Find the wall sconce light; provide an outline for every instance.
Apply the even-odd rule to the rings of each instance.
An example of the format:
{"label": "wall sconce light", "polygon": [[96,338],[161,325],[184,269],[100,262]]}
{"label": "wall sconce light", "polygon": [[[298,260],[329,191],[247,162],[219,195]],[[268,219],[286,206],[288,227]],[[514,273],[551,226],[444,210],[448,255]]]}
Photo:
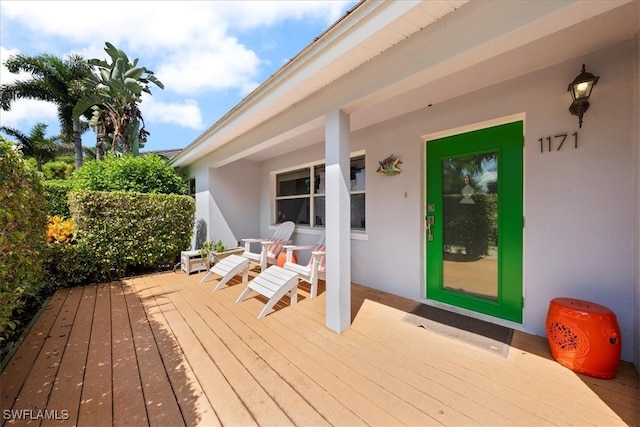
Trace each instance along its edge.
{"label": "wall sconce light", "polygon": [[571,93],[573,100],[569,110],[572,114],[578,116],[579,120],[579,127],[581,128],[584,113],[587,111],[590,105],[588,101],[592,91],[593,86],[597,84],[599,77],[592,74],[586,71],[585,63],[582,67],[581,73],[569,84],[568,89]]}

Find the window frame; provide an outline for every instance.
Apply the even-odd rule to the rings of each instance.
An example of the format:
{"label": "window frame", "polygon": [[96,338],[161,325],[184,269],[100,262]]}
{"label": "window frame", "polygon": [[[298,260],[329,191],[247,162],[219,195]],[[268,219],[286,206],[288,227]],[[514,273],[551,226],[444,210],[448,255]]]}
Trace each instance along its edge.
{"label": "window frame", "polygon": [[[316,205],[313,198],[320,197],[325,197],[325,192],[316,192],[315,177],[316,179],[316,167],[321,166],[326,166],[326,160],[319,160],[315,161],[299,164],[270,172],[270,184],[271,189],[270,202],[270,224],[277,227],[277,200],[307,199],[309,203],[309,224],[300,224],[296,223],[296,228],[302,228],[310,230],[324,230],[325,226],[316,224],[316,218],[315,211]],[[296,195],[278,196],[278,176],[287,173],[308,168],[310,186],[308,193]],[[366,177],[366,154],[365,150],[359,150],[350,153],[350,162],[359,157],[364,157],[365,166],[364,168]],[[364,189],[350,190],[350,197],[354,195],[361,194],[365,195],[364,217],[366,222],[366,178],[365,178]],[[357,233],[362,234],[366,233],[366,223],[364,228],[351,228],[352,233]]]}

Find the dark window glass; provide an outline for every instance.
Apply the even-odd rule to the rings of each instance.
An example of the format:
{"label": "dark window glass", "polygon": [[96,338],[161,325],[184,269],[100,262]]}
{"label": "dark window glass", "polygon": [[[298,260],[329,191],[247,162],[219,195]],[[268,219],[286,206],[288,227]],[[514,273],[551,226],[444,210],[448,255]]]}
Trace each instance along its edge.
{"label": "dark window glass", "polygon": [[314,194],[325,194],[325,165],[318,165],[320,166],[315,166],[314,171]]}
{"label": "dark window glass", "polygon": [[310,172],[309,168],[305,168],[289,172],[282,173],[277,175],[277,181],[276,185],[277,189],[277,197],[299,195],[310,194]]}
{"label": "dark window glass", "polygon": [[315,220],[314,225],[318,227],[325,227],[325,196],[319,196],[314,198],[314,208]]}
{"label": "dark window glass", "polygon": [[302,225],[309,225],[310,213],[309,198],[304,198],[286,199],[276,200],[276,223],[281,223],[285,221],[294,221],[295,224]]}
{"label": "dark window glass", "polygon": [[193,178],[188,180],[188,194],[191,196],[195,196],[196,192],[196,182],[195,178]]}
{"label": "dark window glass", "polygon": [[351,229],[365,229],[365,196],[364,192],[359,194],[353,194],[350,196],[351,202]]}

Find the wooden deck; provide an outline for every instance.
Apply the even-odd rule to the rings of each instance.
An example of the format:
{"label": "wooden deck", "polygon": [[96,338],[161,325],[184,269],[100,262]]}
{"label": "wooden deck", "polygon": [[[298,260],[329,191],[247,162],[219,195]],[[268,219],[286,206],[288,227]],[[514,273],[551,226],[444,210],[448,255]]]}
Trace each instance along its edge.
{"label": "wooden deck", "polygon": [[212,293],[215,280],[199,285],[202,274],[166,273],[130,279],[118,283],[61,290],[56,293],[0,376],[0,409],[4,425],[75,425],[84,426],[135,425],[175,426],[186,425],[351,425],[524,425],[529,426],[640,425],[638,373],[632,365],[622,363],[614,380],[601,380],[573,373],[551,359],[545,339],[516,332],[506,358],[452,339],[437,335],[401,320],[417,303],[357,285],[352,286],[353,326],[339,336],[324,327],[324,291],[313,301],[301,290],[298,305],[288,306],[286,300],[262,321],[256,318],[265,302],[256,297],[234,304],[243,287],[235,281],[225,289]]}

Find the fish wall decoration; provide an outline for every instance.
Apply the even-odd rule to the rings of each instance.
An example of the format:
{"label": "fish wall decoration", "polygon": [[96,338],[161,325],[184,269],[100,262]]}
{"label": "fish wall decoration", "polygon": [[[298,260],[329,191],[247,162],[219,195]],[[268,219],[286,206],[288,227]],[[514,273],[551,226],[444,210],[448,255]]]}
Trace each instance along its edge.
{"label": "fish wall decoration", "polygon": [[379,167],[376,172],[381,175],[386,176],[393,176],[401,173],[403,171],[397,167],[398,165],[403,163],[402,162],[399,157],[394,157],[393,154],[388,157],[382,161],[379,161]]}

